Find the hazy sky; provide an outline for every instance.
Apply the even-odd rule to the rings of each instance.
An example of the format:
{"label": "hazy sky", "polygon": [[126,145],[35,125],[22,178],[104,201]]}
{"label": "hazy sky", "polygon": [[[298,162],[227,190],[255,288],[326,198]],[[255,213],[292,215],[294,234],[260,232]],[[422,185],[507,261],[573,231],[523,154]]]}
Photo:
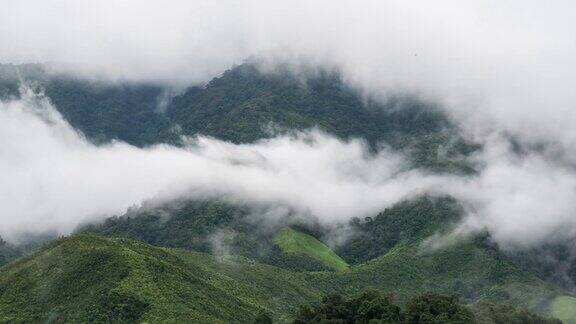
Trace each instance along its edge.
{"label": "hazy sky", "polygon": [[[313,64],[340,68],[347,82],[369,94],[379,97],[398,90],[414,92],[439,102],[467,136],[485,145],[485,150],[474,157],[485,166],[474,179],[439,178],[416,172],[385,180],[397,170],[402,158],[387,152],[367,159],[358,143],[341,143],[322,134],[311,134],[319,144],[310,147],[301,140],[282,138],[250,146],[239,146],[208,140],[192,151],[161,147],[141,151],[123,144],[95,148],[76,136],[64,123],[46,124],[32,110],[39,105],[36,99],[0,104],[0,190],[9,204],[0,204],[1,215],[22,215],[21,222],[4,216],[5,228],[16,228],[30,222],[71,226],[76,220],[115,210],[172,189],[172,179],[187,174],[203,193],[241,195],[253,202],[281,202],[320,216],[334,214],[330,220],[371,212],[413,193],[425,190],[432,184],[439,191],[456,195],[468,206],[468,217],[460,229],[488,229],[502,244],[526,244],[575,235],[576,163],[576,25],[574,1],[441,0],[437,1],[238,0],[164,1],[3,0],[0,12],[0,63],[60,62],[71,72],[99,78],[165,82],[178,85],[204,82],[249,57],[257,57],[268,63]],[[98,175],[99,165],[109,165],[109,174],[127,174],[120,186],[121,195]],[[544,150],[519,156],[508,146],[509,135],[525,145],[539,144]],[[202,167],[214,158],[221,169],[210,180],[184,162]],[[86,176],[77,184],[60,183],[61,166]],[[280,152],[297,161],[307,156],[312,162],[310,169],[293,162],[283,164],[273,159]],[[352,173],[366,173],[370,177],[349,178],[338,163],[356,166]],[[210,182],[222,173],[231,176],[225,190]],[[246,155],[250,166],[228,164],[230,157]],[[139,184],[141,173],[158,175],[158,182]],[[251,160],[255,151],[266,157],[266,168]],[[28,211],[31,196],[46,199],[45,205],[38,204]],[[55,156],[50,168],[35,161]],[[309,193],[303,188],[320,188],[325,196]],[[333,159],[349,151],[351,161]],[[310,180],[304,180],[318,173],[313,167],[327,171]],[[75,221],[52,221],[50,217]],[[80,187],[86,195],[78,197]],[[72,199],[83,204],[70,205]]]}

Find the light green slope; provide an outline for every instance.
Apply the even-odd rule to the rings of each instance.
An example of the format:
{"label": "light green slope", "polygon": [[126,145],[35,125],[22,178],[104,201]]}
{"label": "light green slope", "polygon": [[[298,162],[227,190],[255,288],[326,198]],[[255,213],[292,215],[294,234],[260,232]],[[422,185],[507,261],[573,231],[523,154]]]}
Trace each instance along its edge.
{"label": "light green slope", "polygon": [[304,255],[310,257],[334,270],[340,271],[347,270],[349,266],[347,263],[322,242],[310,235],[299,232],[290,228],[284,228],[275,236],[274,241],[281,249],[285,253],[297,255]]}
{"label": "light green slope", "polygon": [[551,316],[555,317],[559,319],[566,324],[576,324],[576,298],[568,296],[561,296],[556,298],[553,303],[551,309]]}
{"label": "light green slope", "polygon": [[44,322],[50,320],[61,322],[160,322],[250,322],[263,309],[279,319],[291,315],[299,305],[319,300],[321,293],[307,284],[301,274],[240,259],[219,260],[209,255],[185,251],[158,248],[131,240],[106,238],[90,235],[80,235],[58,240],[35,255],[10,264],[0,270],[0,322]]}

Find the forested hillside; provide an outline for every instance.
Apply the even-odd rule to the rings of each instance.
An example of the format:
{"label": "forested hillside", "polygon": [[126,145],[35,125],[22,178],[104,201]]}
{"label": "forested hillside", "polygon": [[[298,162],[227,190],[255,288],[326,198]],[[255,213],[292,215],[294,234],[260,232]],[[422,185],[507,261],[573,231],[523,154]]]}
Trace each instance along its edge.
{"label": "forested hillside", "polygon": [[79,130],[89,139],[95,143],[104,143],[113,140],[120,140],[134,145],[141,146],[162,142],[176,142],[178,137],[171,129],[171,122],[162,114],[158,112],[158,107],[165,95],[166,87],[150,84],[96,81],[63,74],[50,73],[49,67],[37,64],[19,65],[0,65],[0,98],[19,97],[19,86],[26,85],[47,96],[71,126]]}
{"label": "forested hillside", "polygon": [[179,95],[173,96],[176,91],[170,87],[139,83],[111,83],[81,79],[65,75],[48,73],[43,65],[0,65],[0,97],[17,96],[21,81],[44,92],[67,121],[95,143],[104,143],[111,140],[120,140],[138,146],[165,143],[181,145],[180,136],[206,135],[237,143],[246,143],[288,132],[316,128],[343,139],[357,138],[365,140],[374,149],[381,144],[390,145],[409,154],[416,166],[426,167],[436,171],[471,172],[470,166],[461,158],[477,148],[473,145],[462,140],[446,118],[437,108],[412,96],[400,94],[386,99],[377,100],[363,97],[344,83],[339,73],[330,71],[310,72],[307,78],[297,77],[285,69],[264,73],[252,64],[247,63],[233,68],[204,86],[192,86]]}
{"label": "forested hillside", "polygon": [[[377,287],[385,291],[394,291],[400,302],[423,291],[431,291],[447,294],[455,294],[464,302],[488,301],[513,304],[541,312],[547,312],[555,297],[562,294],[561,288],[546,283],[527,271],[518,268],[482,236],[437,250],[427,250],[422,244],[425,239],[438,232],[449,228],[459,217],[459,208],[454,200],[447,198],[438,199],[423,198],[413,201],[405,202],[367,219],[352,221],[349,228],[350,238],[333,248],[338,256],[355,265],[348,271],[332,273],[327,271],[314,275],[315,286],[330,286],[336,277],[339,283],[337,291],[349,294],[357,291],[362,287]],[[249,209],[235,208],[226,203],[186,202],[176,209],[174,204],[145,209],[107,220],[104,224],[92,226],[84,230],[114,236],[122,236],[142,240],[156,245],[182,248],[216,254],[239,255],[261,262],[292,270],[331,270],[312,258],[285,253],[286,249],[274,242],[285,233],[284,224],[266,225],[259,219],[251,219]],[[302,224],[295,223],[295,229],[309,233],[302,236],[291,236],[291,241],[300,238],[299,242],[292,241],[291,246],[308,245],[310,249],[318,249],[318,254],[327,254],[304,238],[311,235],[330,241],[330,231],[312,223]]]}
{"label": "forested hillside", "polygon": [[[418,266],[434,266],[426,261],[413,265],[398,251],[373,263],[356,267],[344,272],[293,272],[236,257],[216,258],[206,254],[154,247],[131,240],[85,235],[79,235],[53,241],[36,254],[11,263],[0,270],[0,320],[4,322],[43,322],[47,321],[70,322],[147,322],[170,321],[221,322],[251,322],[264,311],[277,321],[288,321],[296,318],[299,306],[318,303],[327,293],[358,291],[370,287],[380,288],[386,294],[393,293],[400,304],[410,303],[410,297],[427,289],[435,289],[434,285],[422,286],[423,275],[429,276],[429,284],[436,282],[441,285],[449,281],[440,274],[441,268],[422,269]],[[518,277],[513,270],[509,275],[502,287],[492,291],[492,295],[501,289],[510,288],[517,290],[515,297],[522,297],[524,302],[538,302],[544,297],[553,297],[561,292],[529,276]],[[481,258],[469,266],[478,268],[486,260]],[[377,271],[384,264],[385,271]],[[487,269],[475,269],[481,273]]]}

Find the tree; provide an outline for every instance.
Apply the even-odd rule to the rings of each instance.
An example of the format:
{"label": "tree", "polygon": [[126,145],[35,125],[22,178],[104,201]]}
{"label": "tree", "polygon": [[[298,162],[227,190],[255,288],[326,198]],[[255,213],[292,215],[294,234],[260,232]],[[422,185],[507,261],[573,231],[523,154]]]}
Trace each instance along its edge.
{"label": "tree", "polygon": [[359,294],[351,296],[350,298],[345,298],[337,294],[327,295],[319,306],[312,308],[305,306],[301,307],[296,319],[294,323],[363,323],[374,322],[397,323],[402,320],[400,308],[394,304],[391,296],[382,296],[378,290],[368,290]]}
{"label": "tree", "polygon": [[272,324],[273,322],[273,321],[270,315],[267,313],[263,311],[259,313],[254,322],[254,324]]}
{"label": "tree", "polygon": [[445,296],[432,293],[426,293],[416,297],[409,301],[406,307],[405,316],[406,323],[469,323],[474,321],[474,314],[466,307],[459,304],[456,297],[452,296]]}

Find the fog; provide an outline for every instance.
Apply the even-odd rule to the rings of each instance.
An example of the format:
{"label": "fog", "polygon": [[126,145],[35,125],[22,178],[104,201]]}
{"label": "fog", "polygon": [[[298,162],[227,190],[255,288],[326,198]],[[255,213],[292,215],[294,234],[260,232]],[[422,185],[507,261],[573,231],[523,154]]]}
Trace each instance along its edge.
{"label": "fog", "polygon": [[[404,171],[403,157],[386,150],[372,156],[366,152],[360,142],[342,142],[318,132],[278,138],[251,145],[234,145],[203,137],[185,149],[162,146],[141,150],[119,142],[98,148],[87,143],[48,108],[50,104],[37,99],[3,103],[0,112],[0,192],[3,236],[22,229],[54,227],[67,231],[81,221],[112,213],[151,197],[172,197],[185,193],[205,196],[229,195],[253,203],[282,203],[331,223],[374,212],[397,201],[424,192],[455,195],[466,207],[467,216],[456,232],[463,233],[487,230],[504,246],[525,246],[575,236],[574,211],[576,144],[576,61],[576,4],[572,1],[399,1],[260,1],[172,1],[165,3],[142,1],[6,0],[0,11],[0,61],[6,63],[53,62],[54,70],[107,80],[156,81],[180,86],[204,82],[248,58],[257,57],[264,70],[278,63],[291,65],[296,73],[301,66],[327,66],[339,69],[347,83],[373,98],[405,90],[439,103],[458,126],[465,137],[484,145],[484,149],[472,158],[484,166],[471,178],[442,177],[417,170]],[[520,153],[510,145],[510,138],[528,151]]]}
{"label": "fog", "polygon": [[436,176],[406,169],[402,157],[385,150],[377,154],[370,154],[361,141],[343,142],[318,131],[311,131],[262,141],[255,144],[238,145],[204,137],[188,139],[188,145],[183,148],[161,145],[141,149],[119,142],[101,146],[92,145],[66,123],[46,98],[38,96],[28,90],[20,101],[0,102],[0,236],[13,240],[20,234],[47,231],[68,233],[83,222],[99,220],[123,212],[129,207],[151,199],[159,201],[181,197],[201,199],[227,197],[245,204],[286,206],[301,214],[317,218],[325,224],[343,222],[354,216],[367,216],[378,212],[383,208],[412,195],[424,192],[440,179]]}

